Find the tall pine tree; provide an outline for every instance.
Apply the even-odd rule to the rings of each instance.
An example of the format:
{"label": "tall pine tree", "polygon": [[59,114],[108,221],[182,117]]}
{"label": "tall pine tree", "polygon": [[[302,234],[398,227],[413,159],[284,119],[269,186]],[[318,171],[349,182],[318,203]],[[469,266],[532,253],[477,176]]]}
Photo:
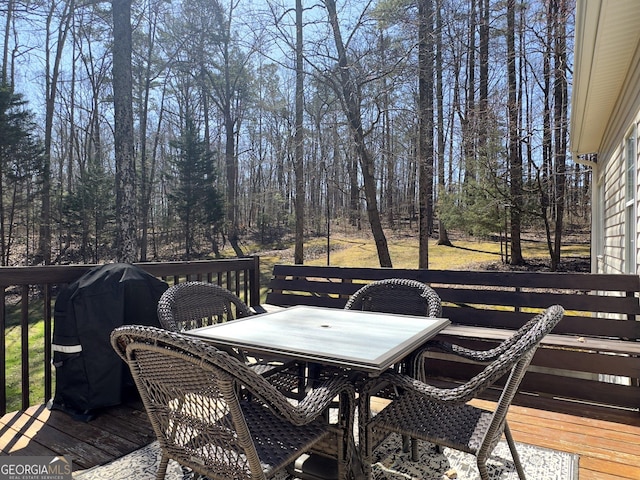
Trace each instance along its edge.
{"label": "tall pine tree", "polygon": [[177,186],[170,196],[184,232],[185,259],[190,260],[194,253],[199,233],[211,239],[211,230],[215,231],[223,219],[223,205],[222,198],[214,184],[216,176],[213,161],[213,156],[206,144],[199,136],[195,123],[189,114],[186,119],[181,138],[171,144],[178,151],[172,162],[176,172]]}

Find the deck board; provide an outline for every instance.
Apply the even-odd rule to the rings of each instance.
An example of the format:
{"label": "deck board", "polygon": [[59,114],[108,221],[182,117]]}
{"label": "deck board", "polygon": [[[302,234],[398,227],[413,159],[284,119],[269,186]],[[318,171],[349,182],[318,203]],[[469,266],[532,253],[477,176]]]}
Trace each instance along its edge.
{"label": "deck board", "polygon": [[[3,455],[43,455],[64,454],[72,457],[75,469],[83,469],[111,461],[153,441],[155,437],[141,405],[135,403],[109,409],[88,423],[76,421],[63,412],[47,410],[44,406],[32,407],[26,411],[10,413],[0,419],[0,449]],[[640,476],[640,417],[627,417],[626,423],[621,423],[513,405],[510,410],[508,420],[516,441],[574,453],[580,455],[579,480],[637,480]],[[481,406],[486,401],[474,401]]]}
{"label": "deck board", "polygon": [[579,479],[584,480],[640,479],[640,473],[640,417],[627,419],[628,423],[620,423],[512,405],[508,415],[509,425],[516,441],[577,454],[580,456],[579,467]]}
{"label": "deck board", "polygon": [[69,456],[73,460],[74,470],[87,468],[106,463],[129,453],[153,441],[155,437],[147,417],[139,403],[107,409],[90,422],[77,421],[63,411],[49,410],[43,405],[31,407],[25,411],[10,413],[0,419],[0,449],[4,455],[49,455],[56,454]]}

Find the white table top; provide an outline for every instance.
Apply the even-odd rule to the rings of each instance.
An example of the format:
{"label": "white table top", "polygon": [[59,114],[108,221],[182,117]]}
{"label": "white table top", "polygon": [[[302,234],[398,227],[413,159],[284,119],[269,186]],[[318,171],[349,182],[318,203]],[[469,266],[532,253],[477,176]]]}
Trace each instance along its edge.
{"label": "white table top", "polygon": [[433,318],[303,306],[297,306],[270,313],[249,317],[185,332],[219,345],[237,348],[253,353],[315,362],[323,364],[352,368],[373,374],[380,373],[393,364],[398,362],[450,324],[450,320]]}

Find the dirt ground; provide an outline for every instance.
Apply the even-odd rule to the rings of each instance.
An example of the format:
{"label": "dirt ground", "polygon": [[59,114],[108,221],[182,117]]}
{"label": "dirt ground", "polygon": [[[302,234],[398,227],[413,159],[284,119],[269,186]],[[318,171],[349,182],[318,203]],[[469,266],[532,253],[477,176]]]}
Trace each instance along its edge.
{"label": "dirt ground", "polygon": [[[550,271],[548,259],[534,259],[527,259],[526,265],[520,266],[516,266],[505,264],[501,262],[491,262],[477,265],[477,270],[502,271]],[[563,257],[557,271],[564,272],[571,272],[590,273],[590,259],[587,257]]]}

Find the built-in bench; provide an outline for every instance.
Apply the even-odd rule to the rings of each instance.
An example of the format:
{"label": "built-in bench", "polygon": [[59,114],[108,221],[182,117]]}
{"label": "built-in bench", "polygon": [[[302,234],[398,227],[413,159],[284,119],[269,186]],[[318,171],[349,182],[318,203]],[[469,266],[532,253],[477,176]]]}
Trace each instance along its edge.
{"label": "built-in bench", "polygon": [[[579,410],[596,416],[599,412],[608,417],[637,415],[640,407],[640,324],[636,316],[640,314],[640,278],[636,275],[622,275],[569,273],[480,271],[457,271],[313,266],[305,265],[275,265],[267,291],[265,308],[304,305],[343,308],[350,295],[368,282],[388,278],[403,278],[419,280],[432,286],[441,297],[444,316],[452,321],[452,325],[440,334],[441,338],[478,349],[489,348],[508,336],[536,313],[553,304],[562,304],[566,312],[564,319],[543,342],[521,387],[518,403],[551,410],[576,412],[576,401],[580,404]],[[428,371],[434,382],[461,381],[481,367],[435,353],[428,363]]]}

